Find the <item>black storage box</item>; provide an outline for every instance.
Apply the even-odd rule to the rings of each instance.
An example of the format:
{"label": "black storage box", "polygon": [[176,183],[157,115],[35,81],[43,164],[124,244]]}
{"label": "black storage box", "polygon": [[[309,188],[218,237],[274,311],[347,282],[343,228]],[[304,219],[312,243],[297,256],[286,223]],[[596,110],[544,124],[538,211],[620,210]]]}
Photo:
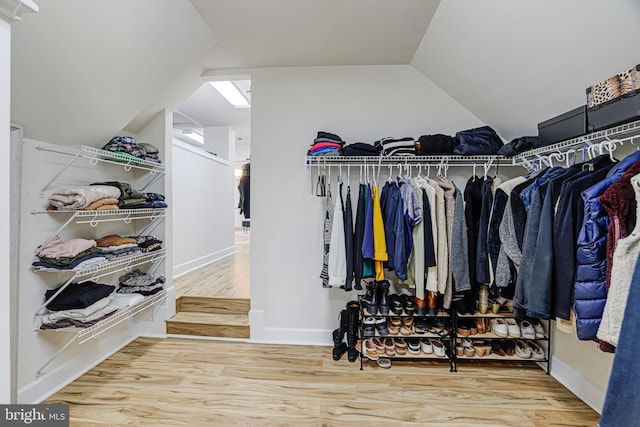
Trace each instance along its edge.
{"label": "black storage box", "polygon": [[586,105],[580,107],[540,123],[538,125],[539,142],[540,146],[545,146],[587,134],[587,126]]}
{"label": "black storage box", "polygon": [[640,93],[636,91],[619,98],[607,102],[594,107],[587,110],[587,117],[588,129],[590,132],[603,129],[609,127],[636,119],[640,117]]}

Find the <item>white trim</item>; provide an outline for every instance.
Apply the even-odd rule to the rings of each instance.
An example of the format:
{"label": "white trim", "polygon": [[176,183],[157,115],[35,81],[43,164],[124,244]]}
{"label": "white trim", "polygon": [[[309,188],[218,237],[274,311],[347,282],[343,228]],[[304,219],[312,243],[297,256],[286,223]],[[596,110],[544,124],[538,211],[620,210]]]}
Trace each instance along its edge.
{"label": "white trim", "polygon": [[131,330],[125,330],[124,333],[118,334],[106,339],[95,340],[86,351],[79,353],[77,357],[70,359],[65,363],[31,382],[18,390],[18,403],[29,404],[33,404],[40,403],[84,374],[138,338],[138,334],[129,335],[125,339],[126,332],[131,332]]}
{"label": "white trim", "polygon": [[605,389],[554,355],[552,362],[550,375],[554,378],[598,413],[601,414],[607,389]]}
{"label": "white trim", "polygon": [[222,249],[212,253],[199,257],[181,264],[173,266],[173,278],[176,278],[202,267],[236,253],[236,247],[234,245],[227,248]]}
{"label": "white trim", "polygon": [[173,139],[173,146],[184,150],[200,156],[209,160],[211,160],[224,165],[229,166],[231,163],[227,160],[220,157],[212,154],[202,149],[187,143],[181,140],[174,136]]}
{"label": "white trim", "polygon": [[278,344],[301,345],[308,345],[331,346],[333,345],[331,330],[321,329],[312,329],[292,328],[264,327],[264,310],[249,310],[250,337],[249,343]]}
{"label": "white trim", "polygon": [[193,335],[171,334],[167,334],[167,338],[185,339],[194,340],[217,341],[239,342],[246,343],[250,343],[249,339],[245,338],[216,337],[205,336]]}
{"label": "white trim", "polygon": [[0,0],[0,17],[9,22],[12,21],[21,21],[21,14],[27,13],[38,12],[39,8],[36,3],[31,0]]}

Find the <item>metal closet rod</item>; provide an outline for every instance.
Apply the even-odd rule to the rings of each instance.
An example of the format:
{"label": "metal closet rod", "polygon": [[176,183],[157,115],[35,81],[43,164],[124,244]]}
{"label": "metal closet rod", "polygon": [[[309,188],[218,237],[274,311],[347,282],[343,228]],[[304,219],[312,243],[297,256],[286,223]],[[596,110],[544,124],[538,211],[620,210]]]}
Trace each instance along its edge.
{"label": "metal closet rod", "polygon": [[552,167],[554,164],[566,163],[567,168],[571,164],[578,162],[578,156],[580,156],[580,163],[599,155],[608,154],[614,161],[613,154],[618,147],[623,146],[625,142],[629,142],[639,150],[640,146],[635,144],[635,138],[640,137],[640,135],[634,135],[621,138],[616,138],[612,139],[605,135],[605,140],[593,143],[589,141],[582,146],[567,146],[565,150],[557,149],[553,152],[548,152],[543,155],[538,155],[528,158],[524,156],[518,159],[518,163],[527,168],[533,170],[548,166]]}

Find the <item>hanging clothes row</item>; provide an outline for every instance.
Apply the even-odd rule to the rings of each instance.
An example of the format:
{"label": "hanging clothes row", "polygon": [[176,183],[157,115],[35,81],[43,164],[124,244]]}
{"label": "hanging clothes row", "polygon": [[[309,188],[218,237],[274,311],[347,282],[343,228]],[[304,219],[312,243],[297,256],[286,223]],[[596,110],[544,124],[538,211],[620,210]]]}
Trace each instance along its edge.
{"label": "hanging clothes row", "polygon": [[361,279],[372,278],[379,281],[391,278],[396,282],[412,288],[417,304],[423,307],[427,291],[441,296],[442,306],[449,309],[454,293],[471,291],[468,258],[467,229],[463,196],[454,183],[442,175],[432,178],[422,176],[420,171],[416,177],[398,175],[393,179],[390,166],[389,177],[380,190],[374,182],[360,183],[355,221],[352,217],[351,194],[350,186],[346,186],[346,195],[341,181],[334,186],[338,193],[334,203],[331,183],[327,183],[324,229],[324,257],[321,275],[324,287],[340,287],[346,290],[362,289]]}
{"label": "hanging clothes row", "polygon": [[[380,167],[370,176],[361,172],[355,218],[352,213],[351,189],[349,185],[327,183],[325,222],[325,258],[321,276],[324,286],[361,290],[363,279],[388,280],[411,287],[417,305],[421,306],[431,293],[438,296],[440,307],[450,308],[453,300],[459,313],[475,311],[481,285],[490,285],[490,298],[511,301],[516,317],[558,320],[559,327],[574,330],[580,340],[601,340],[600,348],[611,352],[616,344],[624,308],[624,299],[640,246],[636,247],[636,191],[632,179],[640,173],[640,150],[619,161],[614,160],[611,151],[579,163],[548,167],[503,182],[495,175],[471,176],[462,191],[446,177],[446,170],[439,170],[436,177],[412,176],[408,167],[393,178],[391,165],[388,179],[378,188]],[[334,189],[337,194],[335,204],[332,197]]]}

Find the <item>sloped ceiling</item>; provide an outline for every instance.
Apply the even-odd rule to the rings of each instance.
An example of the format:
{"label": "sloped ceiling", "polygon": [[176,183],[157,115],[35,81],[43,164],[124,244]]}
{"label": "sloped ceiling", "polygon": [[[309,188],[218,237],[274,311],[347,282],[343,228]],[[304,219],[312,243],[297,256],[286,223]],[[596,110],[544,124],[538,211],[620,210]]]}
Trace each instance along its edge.
{"label": "sloped ceiling", "polygon": [[196,0],[186,1],[164,0],[39,0],[40,12],[26,17],[12,28],[12,122],[23,126],[27,137],[63,144],[96,144],[122,129],[136,133],[161,109],[178,107],[203,84],[202,71],[266,67],[389,64],[411,64],[506,139],[536,133],[536,123],[585,103],[584,88],[640,62],[635,46],[640,37],[640,3],[636,0],[521,0],[485,0],[472,2],[465,0],[347,0]]}
{"label": "sloped ceiling", "polygon": [[598,0],[543,0],[529,1],[495,0],[472,1],[464,0],[449,0],[441,2],[411,63],[416,68],[428,77],[479,118],[496,129],[503,137],[509,139],[520,136],[537,134],[537,123],[586,103],[585,89],[591,85],[632,67],[640,62],[637,45],[640,38],[640,3],[636,0],[612,0],[605,2]]}
{"label": "sloped ceiling", "polygon": [[216,41],[212,32],[189,2],[168,0],[118,0],[100,1],[68,0],[62,1],[38,0],[40,11],[12,28],[12,122],[24,126],[26,137],[61,144],[84,144],[97,145],[122,129],[173,83],[192,64],[197,63]]}
{"label": "sloped ceiling", "polygon": [[440,0],[404,0],[400,1],[378,0],[270,0],[266,1],[244,0],[190,0],[219,38],[219,42],[203,62],[203,66],[210,69],[303,66],[408,64],[420,43]]}

